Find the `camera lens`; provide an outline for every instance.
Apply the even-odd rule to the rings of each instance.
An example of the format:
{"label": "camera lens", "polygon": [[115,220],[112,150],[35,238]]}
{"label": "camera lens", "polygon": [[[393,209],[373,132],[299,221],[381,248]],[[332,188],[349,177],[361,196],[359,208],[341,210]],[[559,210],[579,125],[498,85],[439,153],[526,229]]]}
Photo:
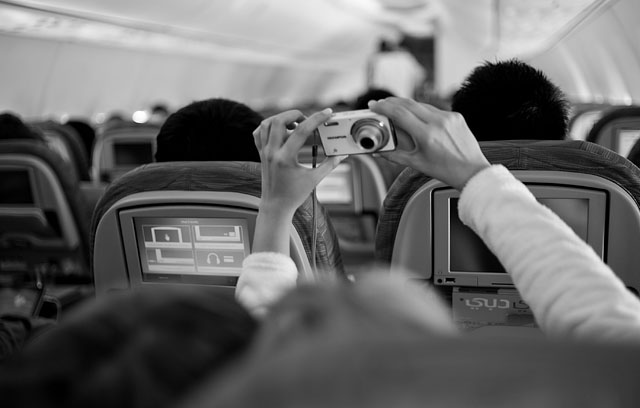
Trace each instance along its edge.
{"label": "camera lens", "polygon": [[358,146],[364,150],[369,151],[376,151],[386,145],[389,139],[389,132],[382,122],[373,118],[357,120],[352,127],[351,132],[353,139]]}

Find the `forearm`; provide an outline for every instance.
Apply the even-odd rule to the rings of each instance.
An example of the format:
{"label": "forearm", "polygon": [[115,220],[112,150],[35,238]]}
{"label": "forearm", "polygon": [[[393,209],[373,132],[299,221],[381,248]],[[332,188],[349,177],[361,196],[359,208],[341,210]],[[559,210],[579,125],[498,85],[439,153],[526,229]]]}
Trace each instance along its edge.
{"label": "forearm", "polygon": [[242,272],[236,286],[236,297],[254,316],[259,317],[265,314],[270,306],[296,285],[297,279],[297,270],[296,266],[289,256],[289,244],[292,219],[294,211],[282,205],[271,205],[267,203],[262,203],[257,217],[253,243],[252,254],[244,260]]}
{"label": "forearm", "polygon": [[476,175],[467,185],[461,196],[459,212],[462,220],[476,232],[496,255],[511,275],[524,300],[530,305],[542,330],[551,335],[567,335],[597,339],[636,339],[640,334],[640,301],[628,291],[624,285],[600,259],[594,251],[551,211],[537,202],[531,193],[504,168],[494,166]]}
{"label": "forearm", "polygon": [[259,212],[257,217],[252,252],[277,252],[289,256],[290,254],[289,244],[290,236],[290,231],[292,224],[292,220],[295,210],[274,204],[265,204],[260,206]]}

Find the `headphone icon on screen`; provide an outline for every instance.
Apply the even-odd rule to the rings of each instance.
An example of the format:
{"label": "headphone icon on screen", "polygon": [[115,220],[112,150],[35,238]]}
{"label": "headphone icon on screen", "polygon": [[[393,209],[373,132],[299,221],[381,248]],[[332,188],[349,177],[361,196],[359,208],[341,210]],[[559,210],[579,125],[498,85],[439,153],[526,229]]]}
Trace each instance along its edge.
{"label": "headphone icon on screen", "polygon": [[[207,264],[211,264],[214,263],[217,265],[221,264],[220,263],[220,260],[217,254],[213,252],[212,252],[207,255],[207,260],[206,258]],[[211,258],[213,257],[215,258],[215,262],[212,262]]]}

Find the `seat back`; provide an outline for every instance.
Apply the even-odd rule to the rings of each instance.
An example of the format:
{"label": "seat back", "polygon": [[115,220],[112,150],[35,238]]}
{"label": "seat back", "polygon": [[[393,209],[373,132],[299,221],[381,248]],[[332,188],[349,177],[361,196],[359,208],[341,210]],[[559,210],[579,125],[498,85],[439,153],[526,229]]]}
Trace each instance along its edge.
{"label": "seat back", "polygon": [[[338,236],[343,259],[348,273],[356,273],[369,267],[374,255],[375,230],[380,210],[393,176],[390,172],[386,173],[380,163],[370,155],[351,155],[343,161],[326,177],[319,184],[316,190],[318,201],[326,208],[330,215]],[[300,163],[311,164],[311,146],[305,146],[299,156]],[[318,162],[326,159],[320,148]]]}
{"label": "seat back", "polygon": [[[640,288],[640,275],[636,266],[640,260],[640,185],[640,170],[627,160],[611,151],[595,144],[579,141],[508,141],[481,143],[482,150],[491,163],[504,165],[526,184],[539,200],[551,208],[585,239],[635,294]],[[457,216],[457,198],[460,194],[450,187],[413,170],[405,170],[398,178],[388,193],[377,231],[376,254],[379,262],[391,265],[391,270],[409,270],[419,279],[430,281],[440,288],[447,298],[465,297],[465,292],[491,293],[494,300],[498,295],[517,303],[519,298],[509,275],[501,272],[499,263],[477,236],[461,224]],[[503,315],[482,318],[507,318]]]}
{"label": "seat back", "polygon": [[627,157],[632,147],[640,138],[640,107],[635,106],[630,107],[616,108],[607,111],[593,126],[588,135],[586,140],[603,146],[615,151],[622,156]]}
{"label": "seat back", "polygon": [[64,161],[72,165],[81,181],[90,181],[89,166],[89,161],[84,148],[83,143],[76,131],[71,127],[51,121],[45,121],[32,124],[41,130],[48,145],[62,157]]}
{"label": "seat back", "polygon": [[76,173],[42,142],[34,140],[11,140],[0,142],[0,176],[1,180],[0,209],[0,269],[4,271],[17,270],[37,272],[44,277],[57,282],[69,281],[80,282],[90,282],[88,239],[89,211],[79,191]]}
{"label": "seat back", "polygon": [[630,151],[627,157],[627,159],[637,166],[640,167],[640,140],[638,140],[633,146]]}
{"label": "seat back", "polygon": [[97,139],[93,149],[92,170],[92,179],[96,182],[109,182],[140,165],[154,162],[156,147],[156,137],[160,128],[153,125],[128,125],[106,129]]}
{"label": "seat back", "polygon": [[[126,174],[111,184],[96,207],[92,224],[92,268],[98,295],[111,290],[169,283],[174,284],[207,285],[228,292],[233,290],[244,258],[250,253],[261,194],[260,164],[245,162],[168,162],[145,165]],[[316,258],[317,272],[312,270],[312,203],[310,198],[295,212],[290,239],[291,256],[305,280],[328,275],[343,276],[344,272],[336,236],[327,214],[320,205],[317,214],[317,237]]]}
{"label": "seat back", "polygon": [[568,138],[572,140],[585,140],[593,126],[602,116],[604,114],[605,108],[598,108],[594,109],[590,109],[581,111],[575,114],[570,120],[568,127],[569,127]]}

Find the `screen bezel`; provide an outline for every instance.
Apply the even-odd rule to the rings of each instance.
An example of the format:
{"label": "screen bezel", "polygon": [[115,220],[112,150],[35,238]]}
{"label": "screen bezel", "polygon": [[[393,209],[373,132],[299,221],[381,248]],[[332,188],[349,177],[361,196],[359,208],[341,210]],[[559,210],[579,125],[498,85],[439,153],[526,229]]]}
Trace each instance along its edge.
{"label": "screen bezel", "polygon": [[250,210],[216,206],[180,205],[168,205],[148,208],[129,209],[118,212],[129,280],[132,286],[144,286],[162,284],[178,284],[234,287],[239,277],[226,274],[214,274],[206,276],[182,275],[179,280],[177,275],[174,279],[148,279],[154,277],[146,276],[144,270],[140,256],[140,248],[137,238],[139,234],[134,220],[141,218],[186,218],[191,219],[195,218],[218,219],[240,219],[245,221],[247,226],[246,238],[247,256],[251,253],[251,246],[255,228],[255,212]]}
{"label": "screen bezel", "polygon": [[[433,190],[433,205],[432,209],[433,231],[432,241],[433,245],[433,280],[435,285],[452,286],[493,287],[514,287],[511,276],[503,272],[472,272],[452,271],[450,265],[450,232],[449,228],[450,206],[450,198],[459,198],[459,191],[446,187]],[[532,184],[526,185],[536,198],[547,199],[586,199],[588,203],[588,219],[587,242],[595,251],[600,258],[606,261],[605,245],[607,210],[607,193],[602,190],[567,186]]]}

